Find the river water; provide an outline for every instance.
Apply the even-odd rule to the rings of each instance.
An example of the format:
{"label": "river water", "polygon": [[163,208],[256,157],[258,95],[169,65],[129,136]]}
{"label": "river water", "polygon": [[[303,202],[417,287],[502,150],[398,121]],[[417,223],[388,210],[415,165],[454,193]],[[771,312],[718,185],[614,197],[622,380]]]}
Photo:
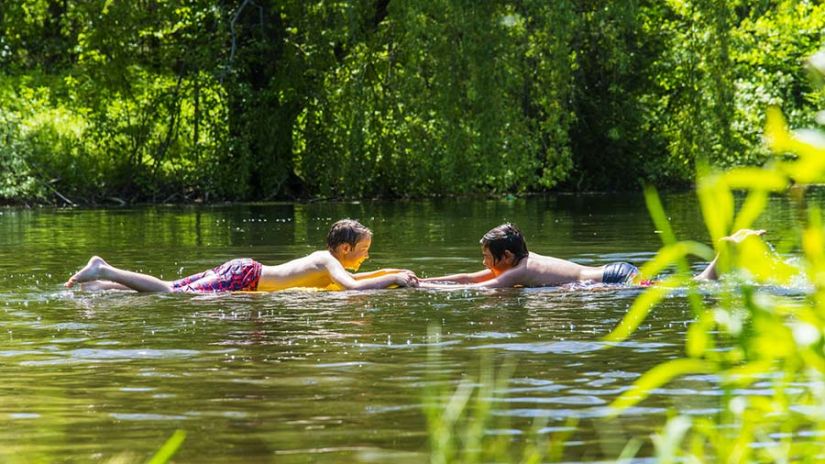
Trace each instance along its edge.
{"label": "river water", "polygon": [[[682,297],[669,298],[628,341],[607,350],[599,339],[613,329],[641,290],[628,288],[605,291],[563,288],[487,290],[448,290],[396,289],[359,292],[288,291],[266,294],[174,295],[68,291],[61,284],[94,253],[115,265],[172,279],[212,267],[232,257],[247,256],[272,265],[322,248],[328,225],[342,217],[358,218],[375,232],[370,257],[361,270],[403,266],[425,276],[481,269],[480,236],[505,220],[520,225],[532,250],[590,265],[622,260],[640,265],[654,255],[661,242],[647,214],[641,194],[536,197],[523,199],[151,207],[111,209],[3,209],[0,219],[0,462],[107,462],[114,458],[147,459],[177,428],[188,432],[176,462],[424,462],[428,459],[427,424],[421,407],[433,385],[453,389],[462,381],[478,379],[482,363],[513,365],[509,381],[493,402],[494,417],[487,434],[511,436],[516,448],[537,422],[544,432],[567,430],[577,420],[564,453],[568,461],[612,460],[632,437],[646,438],[661,426],[669,410],[704,416],[715,412],[719,393],[713,380],[699,376],[677,380],[619,418],[608,420],[608,404],[649,368],[662,361],[681,356],[685,330],[693,315]],[[664,203],[678,237],[708,241],[693,194],[666,195]],[[759,226],[769,229],[768,241],[777,241],[796,219],[795,210],[785,198],[774,198]],[[642,446],[639,460],[652,454],[650,446]]]}

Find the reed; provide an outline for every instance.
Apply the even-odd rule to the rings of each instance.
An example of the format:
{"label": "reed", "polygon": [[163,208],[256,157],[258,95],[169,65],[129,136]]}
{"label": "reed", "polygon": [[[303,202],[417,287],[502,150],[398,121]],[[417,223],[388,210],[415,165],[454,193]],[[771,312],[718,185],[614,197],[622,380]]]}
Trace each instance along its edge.
{"label": "reed", "polygon": [[[616,414],[646,399],[653,390],[680,376],[708,373],[716,378],[722,391],[717,414],[696,418],[676,412],[652,438],[658,462],[822,462],[825,458],[825,249],[825,229],[820,208],[804,202],[804,190],[809,185],[825,182],[825,137],[820,132],[790,130],[779,108],[768,108],[764,137],[775,156],[761,168],[750,167],[719,171],[700,164],[697,191],[707,229],[719,259],[719,268],[730,276],[720,282],[718,297],[708,302],[699,297],[697,286],[688,273],[688,255],[708,256],[708,251],[696,243],[676,240],[654,189],[646,189],[647,204],[657,229],[662,230],[663,246],[655,260],[641,270],[645,279],[670,266],[678,270],[662,284],[641,293],[622,322],[605,340],[612,342],[627,339],[656,305],[676,289],[686,289],[695,317],[685,336],[685,358],[663,362],[642,376],[612,404]],[[756,236],[737,243],[721,239],[737,229],[752,227],[764,212],[769,195],[788,195],[796,205],[799,220],[776,232],[781,238],[778,253]],[[787,295],[770,289],[793,284],[802,274],[810,287],[805,295]],[[810,70],[821,78],[825,73],[825,52],[820,52],[808,62]],[[798,248],[803,256],[798,267],[787,265],[780,252]],[[737,207],[736,195],[744,194],[744,201]]]}
{"label": "reed", "polygon": [[[496,414],[494,409],[505,397],[509,382],[515,367],[515,361],[509,358],[496,367],[489,352],[480,357],[479,373],[477,378],[452,381],[436,373],[434,368],[430,368],[422,400],[423,411],[426,417],[429,449],[429,463],[434,464],[472,464],[484,462],[507,462],[529,464],[544,462],[557,462],[561,460],[566,442],[576,428],[576,419],[570,419],[560,432],[548,433],[544,431],[547,424],[547,418],[539,418],[534,421],[530,430],[523,436],[496,432],[512,430],[507,415]],[[429,331],[428,366],[441,366],[440,331],[439,327],[431,327]]]}

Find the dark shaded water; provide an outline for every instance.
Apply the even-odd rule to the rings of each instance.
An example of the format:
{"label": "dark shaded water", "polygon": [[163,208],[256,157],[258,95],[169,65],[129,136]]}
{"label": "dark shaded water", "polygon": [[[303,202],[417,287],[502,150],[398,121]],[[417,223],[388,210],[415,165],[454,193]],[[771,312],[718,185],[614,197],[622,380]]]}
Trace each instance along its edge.
{"label": "dark shaded water", "polygon": [[[608,291],[557,289],[458,290],[440,291],[403,289],[360,292],[289,291],[269,294],[192,295],[139,295],[120,292],[88,293],[62,290],[61,283],[94,253],[116,265],[172,279],[206,269],[233,257],[249,256],[271,265],[321,248],[328,225],[340,217],[357,217],[375,232],[370,258],[362,270],[405,266],[424,276],[481,269],[480,235],[505,220],[520,224],[532,250],[592,265],[623,259],[642,265],[661,245],[639,194],[486,201],[245,205],[220,207],[162,207],[108,210],[0,210],[0,462],[105,462],[126,452],[145,459],[177,428],[189,433],[176,459],[181,462],[424,462],[427,457],[427,431],[421,406],[424,389],[435,376],[453,384],[477,377],[482,358],[516,363],[508,389],[494,406],[496,414],[511,419],[508,431],[517,443],[537,418],[545,418],[547,430],[562,430],[571,416],[580,419],[565,454],[571,460],[615,459],[630,437],[645,437],[661,425],[669,408],[692,414],[712,414],[719,392],[710,378],[693,377],[676,381],[618,419],[606,423],[607,405],[644,371],[666,359],[679,356],[691,313],[683,298],[670,298],[629,341],[606,351],[599,340],[617,324],[639,291],[631,288]],[[665,203],[679,237],[708,241],[694,197],[686,194],[667,197]],[[775,199],[761,226],[770,229],[767,239],[775,242],[794,220],[794,210],[783,199]],[[440,327],[438,340],[427,338],[430,327]],[[427,352],[437,346],[441,356],[433,361]]]}

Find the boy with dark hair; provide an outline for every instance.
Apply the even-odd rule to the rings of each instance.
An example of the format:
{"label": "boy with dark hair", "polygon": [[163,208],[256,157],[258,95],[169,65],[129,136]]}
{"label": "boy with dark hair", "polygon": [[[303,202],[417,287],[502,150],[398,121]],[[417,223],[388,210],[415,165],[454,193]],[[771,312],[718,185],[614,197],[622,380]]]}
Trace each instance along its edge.
{"label": "boy with dark hair", "polygon": [[520,230],[514,224],[506,223],[490,230],[481,238],[480,242],[483,248],[487,248],[495,259],[499,260],[505,257],[505,252],[510,251],[514,256],[516,263],[520,262],[523,258],[528,256],[528,251],[526,242]]}
{"label": "boy with dark hair", "polygon": [[418,280],[412,271],[397,269],[384,269],[368,273],[352,274],[345,269],[357,270],[369,256],[368,252],[371,245],[372,232],[356,220],[344,219],[333,224],[327,236],[327,249],[314,252],[306,256],[275,266],[263,265],[249,258],[234,259],[212,269],[175,281],[165,281],[150,275],[123,270],[110,265],[98,256],[92,257],[85,267],[72,276],[65,284],[69,288],[78,283],[90,282],[93,289],[112,289],[135,290],[141,292],[211,292],[234,291],[273,291],[299,287],[348,289],[355,290],[387,288],[391,286],[414,287],[418,285]]}
{"label": "boy with dark hair", "polygon": [[[586,266],[562,259],[541,255],[528,251],[526,242],[520,230],[515,225],[507,223],[491,229],[481,239],[484,270],[473,273],[458,274],[422,279],[423,287],[433,287],[440,283],[456,283],[479,287],[498,288],[519,286],[530,287],[555,286],[580,282],[587,282],[611,284],[631,284],[639,271],[637,267],[625,262],[613,263],[598,267]],[[752,235],[764,235],[764,230],[743,229],[724,239],[733,242],[739,242]],[[697,280],[717,280],[716,257],[703,272],[693,278]]]}

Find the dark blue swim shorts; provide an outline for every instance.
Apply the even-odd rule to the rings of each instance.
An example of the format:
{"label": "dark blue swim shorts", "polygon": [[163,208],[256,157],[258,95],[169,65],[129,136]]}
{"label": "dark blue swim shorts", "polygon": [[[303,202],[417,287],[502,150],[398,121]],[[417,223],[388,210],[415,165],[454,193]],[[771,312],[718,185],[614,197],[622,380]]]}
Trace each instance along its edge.
{"label": "dark blue swim shorts", "polygon": [[635,266],[625,262],[619,262],[617,263],[612,263],[605,266],[602,279],[602,283],[609,284],[626,284],[631,283],[632,278],[639,273],[639,269]]}

